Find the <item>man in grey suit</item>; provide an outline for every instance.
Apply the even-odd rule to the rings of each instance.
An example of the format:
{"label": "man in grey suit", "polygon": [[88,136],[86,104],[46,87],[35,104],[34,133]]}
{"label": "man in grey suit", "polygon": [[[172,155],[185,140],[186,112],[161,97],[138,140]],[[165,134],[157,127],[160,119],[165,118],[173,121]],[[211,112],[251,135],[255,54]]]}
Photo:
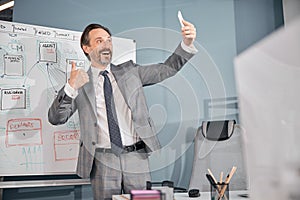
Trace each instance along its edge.
{"label": "man in grey suit", "polygon": [[[50,108],[48,114],[49,122],[54,125],[64,124],[71,117],[74,112],[78,111],[80,123],[80,147],[76,173],[83,178],[90,178],[93,190],[94,199],[111,199],[114,194],[128,193],[133,189],[146,189],[146,182],[151,180],[150,176],[148,154],[161,148],[156,135],[152,119],[150,118],[143,90],[143,86],[154,84],[162,81],[176,74],[183,66],[197,51],[193,44],[196,37],[196,30],[193,24],[183,20],[182,34],[183,39],[174,52],[164,63],[141,66],[129,61],[116,66],[111,63],[112,53],[112,39],[109,29],[99,24],[91,24],[86,27],[81,36],[81,47],[88,58],[91,62],[91,66],[87,72],[81,69],[77,69],[73,62],[69,80],[63,88],[59,91],[57,96]],[[115,138],[119,138],[116,143]]]}

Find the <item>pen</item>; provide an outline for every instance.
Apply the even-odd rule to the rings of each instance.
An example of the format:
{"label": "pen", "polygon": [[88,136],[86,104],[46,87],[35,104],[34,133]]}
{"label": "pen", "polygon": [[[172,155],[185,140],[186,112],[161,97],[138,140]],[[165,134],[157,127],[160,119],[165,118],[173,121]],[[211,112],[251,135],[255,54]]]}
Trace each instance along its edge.
{"label": "pen", "polygon": [[217,186],[217,185],[214,181],[211,175],[210,174],[206,174],[206,176],[210,184],[216,189],[218,189]]}
{"label": "pen", "polygon": [[223,181],[222,178],[223,180],[223,170],[220,174],[220,183],[224,182]]}
{"label": "pen", "polygon": [[215,183],[216,185],[217,183],[217,181],[213,175],[210,169],[207,169],[209,173],[209,174]]}

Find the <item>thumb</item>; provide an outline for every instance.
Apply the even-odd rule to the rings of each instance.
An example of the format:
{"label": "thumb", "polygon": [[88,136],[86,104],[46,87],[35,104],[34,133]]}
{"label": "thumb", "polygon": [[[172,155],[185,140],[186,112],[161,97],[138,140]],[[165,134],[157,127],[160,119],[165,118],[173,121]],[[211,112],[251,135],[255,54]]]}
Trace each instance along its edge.
{"label": "thumb", "polygon": [[189,26],[193,25],[189,22],[183,19],[182,22],[184,25],[185,26]]}
{"label": "thumb", "polygon": [[72,66],[71,71],[75,71],[76,69],[76,65],[74,61],[72,61]]}

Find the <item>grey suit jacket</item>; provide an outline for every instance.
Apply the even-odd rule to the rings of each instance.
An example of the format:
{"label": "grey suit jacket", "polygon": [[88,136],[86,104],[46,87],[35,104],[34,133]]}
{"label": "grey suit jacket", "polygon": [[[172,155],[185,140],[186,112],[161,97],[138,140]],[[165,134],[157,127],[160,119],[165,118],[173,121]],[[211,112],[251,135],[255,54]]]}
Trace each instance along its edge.
{"label": "grey suit jacket", "polygon": [[[135,130],[138,136],[145,142],[147,152],[158,150],[160,148],[160,144],[156,136],[156,134],[152,119],[150,118],[143,89],[143,86],[154,84],[162,81],[176,74],[193,55],[184,51],[180,44],[171,56],[163,63],[144,66],[140,66],[130,61],[117,65],[111,65],[111,71],[114,75],[121,92],[126,102],[132,113],[132,118]],[[66,95],[63,88],[59,91],[57,96],[50,108],[49,107],[48,116],[49,122],[54,125],[64,124],[71,117],[74,112],[78,110],[80,125],[80,147],[77,168],[77,174],[83,178],[89,178],[92,167],[95,151],[96,142],[98,141],[98,135],[99,129],[97,122],[95,92],[93,84],[91,69],[89,69],[88,74],[90,78],[90,81],[78,90],[78,96],[74,99],[73,99]]]}

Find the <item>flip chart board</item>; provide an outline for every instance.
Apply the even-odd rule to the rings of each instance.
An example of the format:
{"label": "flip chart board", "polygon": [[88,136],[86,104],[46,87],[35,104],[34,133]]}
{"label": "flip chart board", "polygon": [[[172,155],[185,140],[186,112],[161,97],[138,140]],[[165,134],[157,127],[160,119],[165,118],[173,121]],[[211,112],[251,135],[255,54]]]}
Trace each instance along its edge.
{"label": "flip chart board", "polygon": [[[0,21],[0,176],[31,175],[74,174],[76,169],[80,131],[78,115],[76,113],[65,125],[55,126],[51,125],[48,121],[47,114],[50,106],[60,88],[66,83],[71,67],[71,62],[75,60],[76,66],[88,70],[90,63],[83,53],[80,47],[80,40],[81,32],[4,21]],[[135,40],[113,37],[113,43],[114,47],[112,63],[116,64],[130,60],[136,61]]]}

